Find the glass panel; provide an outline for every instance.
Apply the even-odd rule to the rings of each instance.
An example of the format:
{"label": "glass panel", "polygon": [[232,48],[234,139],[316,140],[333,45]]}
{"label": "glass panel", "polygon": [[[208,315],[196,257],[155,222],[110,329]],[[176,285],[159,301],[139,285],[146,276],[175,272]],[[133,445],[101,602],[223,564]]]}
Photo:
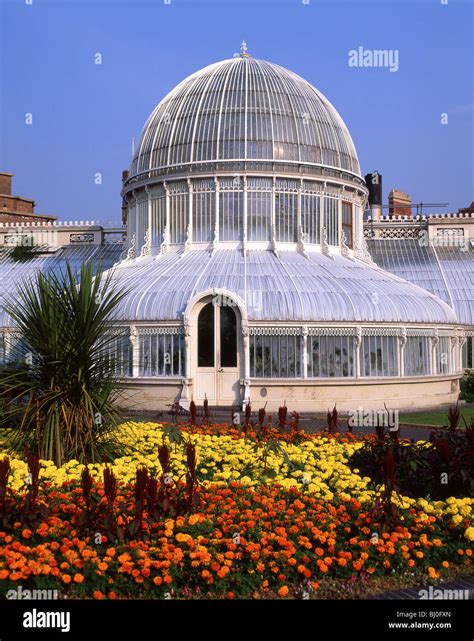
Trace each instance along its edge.
{"label": "glass panel", "polygon": [[305,233],[304,241],[308,243],[320,243],[320,197],[316,194],[303,194],[302,198],[301,223],[304,235]]}
{"label": "glass panel", "polygon": [[250,366],[251,376],[256,377],[279,378],[297,378],[301,377],[301,340],[300,336],[285,335],[278,335],[274,336],[266,335],[252,335],[250,338]]}
{"label": "glass panel", "polygon": [[203,242],[213,240],[215,221],[215,214],[214,210],[215,200],[215,193],[208,191],[198,192],[193,194],[193,240],[197,242]]}
{"label": "glass panel", "polygon": [[429,337],[423,337],[409,337],[405,347],[405,376],[416,376],[430,373],[429,344]]}
{"label": "glass panel", "polygon": [[397,337],[365,336],[361,345],[361,376],[398,376],[398,360]]}
{"label": "glass panel", "polygon": [[347,247],[353,248],[352,220],[352,207],[351,203],[342,202],[342,224],[343,230],[345,234]]}
{"label": "glass panel", "polygon": [[[149,334],[139,336],[139,376],[181,376],[184,365],[184,338],[182,335],[170,334]],[[129,359],[129,369],[131,372],[131,356]]]}
{"label": "glass panel", "polygon": [[215,307],[213,303],[208,303],[200,312],[198,320],[198,367],[214,367],[214,341],[215,331],[214,327]]}
{"label": "glass panel", "polygon": [[339,243],[338,214],[338,202],[335,198],[324,197],[324,227],[326,228],[327,236],[327,241],[329,245],[337,246]]}
{"label": "glass panel", "polygon": [[220,363],[221,367],[237,367],[237,329],[236,316],[234,310],[229,306],[222,306],[220,309]]}
{"label": "glass panel", "polygon": [[223,241],[233,241],[240,240],[242,223],[243,209],[243,191],[239,190],[239,179],[236,179],[236,191],[223,191],[220,193],[219,210],[219,238]]}

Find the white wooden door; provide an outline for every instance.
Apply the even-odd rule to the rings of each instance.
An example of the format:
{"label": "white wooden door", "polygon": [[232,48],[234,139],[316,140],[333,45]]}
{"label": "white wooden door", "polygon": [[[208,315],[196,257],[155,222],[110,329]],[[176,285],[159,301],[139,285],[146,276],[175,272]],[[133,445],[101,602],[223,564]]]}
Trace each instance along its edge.
{"label": "white wooden door", "polygon": [[201,404],[206,396],[210,405],[217,405],[228,406],[240,403],[239,348],[239,334],[237,330],[238,318],[236,311],[232,306],[226,305],[219,306],[211,302],[204,306],[198,315],[197,342],[196,401]]}

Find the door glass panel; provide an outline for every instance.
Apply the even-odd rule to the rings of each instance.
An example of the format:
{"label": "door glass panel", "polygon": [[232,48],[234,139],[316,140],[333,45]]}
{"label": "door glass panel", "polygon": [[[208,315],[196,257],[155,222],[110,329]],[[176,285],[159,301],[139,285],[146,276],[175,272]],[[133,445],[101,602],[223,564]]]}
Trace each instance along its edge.
{"label": "door glass panel", "polygon": [[201,311],[198,318],[198,367],[213,367],[215,358],[214,353],[214,345],[215,341],[214,336],[214,325],[215,307],[213,303],[208,303]]}
{"label": "door glass panel", "polygon": [[237,326],[235,313],[232,307],[228,306],[222,306],[220,309],[220,348],[221,352],[220,363],[221,367],[237,367]]}

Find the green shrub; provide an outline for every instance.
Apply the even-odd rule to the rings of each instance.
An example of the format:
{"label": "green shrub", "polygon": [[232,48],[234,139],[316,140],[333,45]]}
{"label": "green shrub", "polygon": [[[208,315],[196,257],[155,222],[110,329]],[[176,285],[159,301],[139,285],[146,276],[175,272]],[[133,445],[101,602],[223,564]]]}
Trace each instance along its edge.
{"label": "green shrub", "polygon": [[114,401],[119,389],[119,382],[117,364],[111,356],[110,346],[116,338],[107,331],[111,316],[124,294],[111,286],[111,275],[94,277],[91,265],[83,265],[78,275],[67,265],[65,273],[45,275],[39,272],[33,279],[19,284],[16,296],[4,305],[22,339],[16,360],[11,360],[0,368],[0,396],[2,400],[0,426],[13,428],[8,444],[10,448],[22,454],[33,453],[44,459],[53,460],[58,467],[71,459],[87,462],[110,460],[121,451],[113,435],[117,417]]}

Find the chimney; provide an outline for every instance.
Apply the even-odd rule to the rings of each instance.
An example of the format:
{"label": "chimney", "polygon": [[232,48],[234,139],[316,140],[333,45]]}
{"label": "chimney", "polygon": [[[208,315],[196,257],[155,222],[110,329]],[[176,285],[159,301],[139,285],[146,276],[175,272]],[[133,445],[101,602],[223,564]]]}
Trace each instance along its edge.
{"label": "chimney", "polygon": [[380,220],[382,216],[382,175],[377,171],[365,175],[365,179],[366,185],[369,191],[369,206],[371,214],[373,220]]}
{"label": "chimney", "polygon": [[411,218],[412,216],[411,202],[411,197],[407,194],[401,191],[396,189],[392,189],[389,194],[389,213],[390,217],[399,216]]}
{"label": "chimney", "polygon": [[[127,224],[128,211],[128,207],[125,199],[122,199],[122,224],[125,225]],[[123,170],[122,173],[122,183],[123,185],[128,178],[129,176],[129,170]]]}
{"label": "chimney", "polygon": [[12,188],[11,186],[13,174],[4,172],[0,172],[0,194],[5,195],[12,195]]}

